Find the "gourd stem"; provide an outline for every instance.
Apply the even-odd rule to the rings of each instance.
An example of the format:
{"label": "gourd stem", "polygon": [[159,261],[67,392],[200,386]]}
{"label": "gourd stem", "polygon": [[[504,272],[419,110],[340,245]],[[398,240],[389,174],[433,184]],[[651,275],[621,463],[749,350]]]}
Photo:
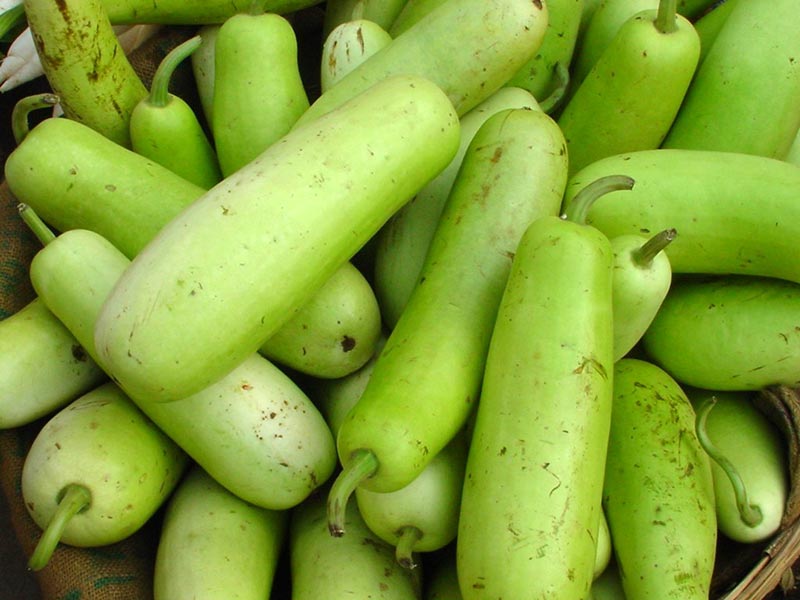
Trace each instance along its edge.
{"label": "gourd stem", "polygon": [[595,201],[602,196],[613,191],[626,190],[633,189],[634,181],[631,177],[623,175],[610,175],[597,178],[588,184],[576,194],[562,216],[565,219],[580,224],[585,224],[589,210]]}
{"label": "gourd stem", "polygon": [[36,94],[24,97],[17,101],[12,109],[11,122],[12,134],[17,145],[21,143],[29,133],[30,129],[29,116],[32,111],[45,108],[51,108],[55,106],[60,102],[60,98],[55,94],[47,92],[47,93]]}
{"label": "gourd stem", "polygon": [[658,5],[655,26],[660,33],[667,34],[673,33],[678,29],[677,18],[677,0],[660,0]]}
{"label": "gourd stem", "polygon": [[152,80],[150,92],[148,98],[148,102],[151,106],[158,107],[165,107],[170,101],[169,85],[173,74],[177,67],[199,47],[202,41],[201,36],[196,35],[175,47],[162,59],[157,68]]}
{"label": "gourd stem", "polygon": [[360,483],[374,474],[378,468],[378,459],[372,451],[364,449],[355,451],[334,481],[329,492],[327,503],[328,528],[331,535],[335,537],[341,537],[345,532],[346,506],[349,498]]}
{"label": "gourd stem", "polygon": [[78,484],[70,484],[62,490],[61,497],[58,502],[58,506],[35,548],[28,562],[28,567],[35,571],[42,569],[47,565],[59,542],[65,529],[72,517],[85,510],[91,505],[91,494],[87,488]]}
{"label": "gourd stem", "polygon": [[564,97],[570,81],[570,75],[567,66],[561,62],[557,62],[554,67],[553,77],[554,77],[555,86],[550,94],[539,103],[540,109],[547,114],[551,114],[561,103]]}
{"label": "gourd stem", "polygon": [[18,203],[18,211],[22,219],[34,234],[39,241],[46,246],[57,238],[54,233],[35,212],[30,206],[24,203]]}
{"label": "gourd stem", "polygon": [[414,569],[417,565],[414,556],[414,550],[417,543],[423,534],[419,528],[410,525],[402,527],[399,531],[399,536],[395,546],[396,552],[396,561],[403,567],[409,569]]}
{"label": "gourd stem", "polygon": [[650,265],[657,255],[675,239],[677,232],[673,227],[662,231],[656,234],[646,241],[643,245],[632,252],[632,258],[634,263],[641,267],[646,267]]}
{"label": "gourd stem", "polygon": [[759,506],[749,503],[746,487],[739,473],[733,464],[713,443],[708,436],[706,424],[708,415],[716,403],[716,398],[712,397],[703,401],[697,408],[696,421],[696,432],[698,441],[710,458],[716,462],[728,478],[732,486],[737,506],[743,523],[750,527],[754,527],[761,523],[764,518]]}

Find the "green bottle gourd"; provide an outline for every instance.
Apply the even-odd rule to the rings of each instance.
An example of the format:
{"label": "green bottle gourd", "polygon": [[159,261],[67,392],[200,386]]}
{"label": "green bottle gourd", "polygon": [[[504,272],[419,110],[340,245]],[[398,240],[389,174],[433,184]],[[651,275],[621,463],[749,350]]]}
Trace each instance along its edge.
{"label": "green bottle gourd", "polygon": [[254,159],[290,130],[299,117],[308,109],[309,101],[299,72],[297,39],[292,25],[285,17],[272,13],[242,13],[225,20],[217,32],[214,43],[214,99],[210,122],[218,158],[222,173],[226,177]]}
{"label": "green bottle gourd", "polygon": [[198,48],[202,40],[199,36],[194,36],[172,49],[161,61],[153,77],[149,94],[136,105],[131,114],[129,124],[132,150],[164,166],[185,179],[203,188],[209,188],[219,182],[222,176],[214,149],[194,111],[183,99],[169,92],[169,83],[175,69]]}
{"label": "green bottle gourd", "polygon": [[624,358],[614,364],[612,417],[603,489],[603,504],[625,595],[628,600],[672,599],[679,600],[708,600],[715,561],[718,533],[710,459],[703,450],[695,434],[695,413],[685,393],[674,379],[653,363],[633,358]]}
{"label": "green bottle gourd", "polygon": [[95,344],[104,362],[130,395],[174,402],[219,381],[254,352],[321,288],[327,279],[375,234],[388,218],[451,160],[458,146],[458,120],[450,101],[436,85],[419,77],[399,76],[386,79],[315,122],[295,129],[253,161],[204,194],[172,221],[136,256],[108,299],[96,325]]}

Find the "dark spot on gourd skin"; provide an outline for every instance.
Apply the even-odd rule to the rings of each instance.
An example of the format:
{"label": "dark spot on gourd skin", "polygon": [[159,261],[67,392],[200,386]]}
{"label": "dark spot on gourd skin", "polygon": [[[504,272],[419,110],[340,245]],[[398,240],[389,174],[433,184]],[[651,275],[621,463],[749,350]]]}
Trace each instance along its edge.
{"label": "dark spot on gourd skin", "polygon": [[348,352],[353,350],[356,346],[356,340],[350,336],[344,335],[340,343],[344,353]]}
{"label": "dark spot on gourd skin", "polygon": [[81,345],[73,344],[71,348],[71,353],[74,359],[79,362],[85,362],[88,360],[88,356],[85,350]]}

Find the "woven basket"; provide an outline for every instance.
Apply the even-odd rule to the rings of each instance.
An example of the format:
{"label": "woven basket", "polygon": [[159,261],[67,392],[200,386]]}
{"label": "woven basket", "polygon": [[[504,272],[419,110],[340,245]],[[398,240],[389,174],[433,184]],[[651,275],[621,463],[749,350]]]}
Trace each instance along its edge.
{"label": "woven basket", "polygon": [[[0,488],[5,499],[0,505],[0,524],[10,523],[11,532],[0,531],[0,543],[8,546],[3,550],[23,553],[21,559],[4,564],[6,582],[15,582],[15,590],[7,591],[0,586],[0,600],[147,600],[152,597],[153,566],[160,525],[159,513],[144,528],[123,542],[102,548],[86,549],[59,546],[47,567],[37,573],[9,572],[9,565],[22,570],[41,533],[26,512],[21,495],[20,475],[26,452],[46,418],[24,427],[0,432]],[[759,545],[737,545],[721,539],[711,598],[730,600],[750,600],[800,598],[800,593],[795,589],[794,566],[800,556],[800,495],[797,475],[800,453],[800,395],[794,389],[777,388],[763,391],[759,397],[759,404],[786,436],[792,474],[792,492],[781,532],[767,543]],[[28,278],[27,266],[39,245],[17,214],[16,201],[4,183],[0,183],[0,319],[8,317],[35,297]],[[311,100],[319,94],[315,75],[318,68],[323,9],[313,8],[293,15],[300,46],[300,65],[307,78]],[[131,56],[131,62],[148,85],[159,61],[174,46],[195,33],[193,28],[170,27],[165,29]],[[46,90],[46,82],[40,79],[0,97],[0,116],[8,123],[11,108],[19,98]],[[173,83],[173,91],[195,106],[200,107],[188,67],[178,69]],[[0,137],[0,159],[3,163],[14,145],[10,133]],[[273,596],[273,600],[289,595],[284,591]]]}

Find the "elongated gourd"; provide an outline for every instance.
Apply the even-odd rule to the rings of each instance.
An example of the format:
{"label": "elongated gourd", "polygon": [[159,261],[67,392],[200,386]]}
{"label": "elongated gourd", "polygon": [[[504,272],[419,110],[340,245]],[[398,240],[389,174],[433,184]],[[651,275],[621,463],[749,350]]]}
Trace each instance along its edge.
{"label": "elongated gourd", "polygon": [[612,379],[611,271],[612,253],[609,240],[593,227],[553,216],[540,218],[529,225],[518,246],[494,328],[467,461],[457,541],[459,583],[465,600],[497,598],[586,598],[594,576],[601,511],[603,471],[611,417]]}
{"label": "elongated gourd", "polygon": [[398,36],[319,97],[299,119],[298,124],[306,123],[328,112],[373,84],[389,76],[399,74],[413,74],[430,80],[445,92],[460,117],[502,86],[540,46],[547,24],[547,6],[539,0],[448,0]]}
{"label": "elongated gourd", "polygon": [[695,437],[695,414],[685,392],[666,372],[649,362],[631,358],[624,358],[615,363],[613,372],[614,390],[611,426],[603,492],[603,503],[625,595],[628,600],[649,600],[654,598],[682,600],[708,600],[716,553],[717,527],[710,460]]}
{"label": "elongated gourd", "polygon": [[[52,118],[37,124],[7,159],[5,165],[6,181],[16,199],[32,207],[43,220],[59,231],[81,228],[95,231],[107,239],[129,258],[134,258],[165,224],[207,191],[178,176],[162,166],[114,143],[90,128],[70,119]],[[375,295],[365,277],[351,263],[344,263],[303,307],[258,349],[267,357],[304,373],[321,377],[340,377],[360,367],[371,356],[380,326],[380,315]]]}
{"label": "elongated gourd", "polygon": [[427,184],[405,205],[392,217],[376,236],[374,269],[372,281],[384,321],[390,329],[395,326],[417,282],[447,199],[468,147],[479,128],[493,113],[512,108],[529,108],[536,111],[539,107],[537,100],[525,89],[505,85],[463,116],[460,120],[460,141],[458,151],[446,168]]}
{"label": "elongated gourd", "polygon": [[147,94],[147,90],[128,60],[118,41],[107,15],[102,0],[65,0],[59,3],[48,0],[26,0],[24,4],[26,16],[45,75],[52,90],[58,96],[65,115],[86,124],[110,139],[126,147],[130,147],[129,121],[133,109]]}
{"label": "elongated gourd", "polygon": [[57,541],[79,547],[103,546],[123,540],[141,528],[162,505],[176,485],[188,463],[186,455],[159,429],[155,426],[117,386],[108,382],[80,397],[52,417],[39,432],[26,456],[21,476],[22,494],[29,515],[45,531],[30,559],[31,568],[38,570],[45,566]]}
{"label": "elongated gourd", "polygon": [[800,126],[800,62],[796,59],[800,51],[800,36],[796,36],[796,24],[800,18],[800,4],[793,0],[748,0],[734,5],[699,67],[683,104],[663,144],[664,148],[675,148],[739,152],[782,159],[786,154]]}
{"label": "elongated gourd", "polygon": [[254,506],[237,497],[218,483],[197,465],[193,465],[174,492],[165,508],[155,559],[153,588],[154,600],[194,600],[202,598],[235,598],[239,600],[262,600],[270,596],[280,554],[288,532],[288,511],[273,511]]}
{"label": "elongated gourd", "polygon": [[96,325],[96,346],[105,363],[132,396],[164,401],[179,400],[219,380],[254,352],[310,298],[332,274],[372,237],[391,215],[452,160],[458,144],[458,120],[451,103],[436,85],[419,77],[399,76],[384,80],[318,121],[296,129],[266,150],[261,156],[221,182],[166,225],[134,260],[109,297]]}
{"label": "elongated gourd", "polygon": [[672,227],[679,233],[665,250],[674,273],[727,273],[772,276],[800,282],[800,263],[796,259],[796,240],[800,234],[800,206],[796,200],[800,182],[800,170],[794,165],[776,159],[736,153],[694,150],[658,149],[621,154],[596,161],[571,177],[565,192],[564,206],[568,206],[577,193],[589,183],[604,175],[625,174],[636,182],[631,190],[612,192],[598,199],[588,211],[587,221],[611,237],[624,234],[651,235]]}
{"label": "elongated gourd", "polygon": [[0,355],[3,359],[0,363],[0,429],[8,429],[28,424],[57,410],[104,382],[108,377],[87,353],[76,339],[50,311],[40,299],[36,298],[14,314],[0,321]]}
{"label": "elongated gourd", "polygon": [[[178,402],[162,403],[146,398],[134,399],[138,407],[207,472],[221,484],[244,500],[264,508],[282,510],[299,504],[331,475],[336,464],[335,444],[327,424],[308,398],[288,376],[259,354],[253,354],[240,366],[216,384]],[[103,302],[130,262],[104,238],[89,230],[69,230],[51,241],[35,256],[31,264],[31,280],[40,297],[105,369],[93,343],[94,324]]]}
{"label": "elongated gourd", "polygon": [[220,167],[224,176],[228,176],[258,156],[269,146],[289,131],[296,121],[308,108],[309,102],[300,74],[298,62],[298,45],[294,29],[286,17],[273,13],[242,13],[231,17],[222,24],[215,37],[214,98],[210,122]]}
{"label": "elongated gourd", "polygon": [[711,390],[754,391],[770,385],[784,384],[794,386],[800,383],[800,284],[774,278],[722,275],[715,277],[684,278],[674,283],[642,339],[643,346],[649,357],[682,383]]}
{"label": "elongated gourd", "polygon": [[150,23],[170,25],[197,25],[220,24],[233,15],[252,10],[285,14],[320,4],[321,0],[201,0],[188,3],[182,0],[103,0],[110,21],[114,24],[127,24]]}
{"label": "elongated gourd", "polygon": [[417,287],[379,356],[363,394],[343,422],[336,439],[342,470],[333,486],[329,500],[332,532],[340,535],[341,515],[350,493],[358,486],[377,492],[391,492],[410,484],[465,425],[478,398],[491,331],[516,247],[528,223],[557,213],[565,179],[566,155],[563,151],[563,138],[554,121],[543,112],[524,109],[508,109],[489,116],[470,143],[442,215]]}

